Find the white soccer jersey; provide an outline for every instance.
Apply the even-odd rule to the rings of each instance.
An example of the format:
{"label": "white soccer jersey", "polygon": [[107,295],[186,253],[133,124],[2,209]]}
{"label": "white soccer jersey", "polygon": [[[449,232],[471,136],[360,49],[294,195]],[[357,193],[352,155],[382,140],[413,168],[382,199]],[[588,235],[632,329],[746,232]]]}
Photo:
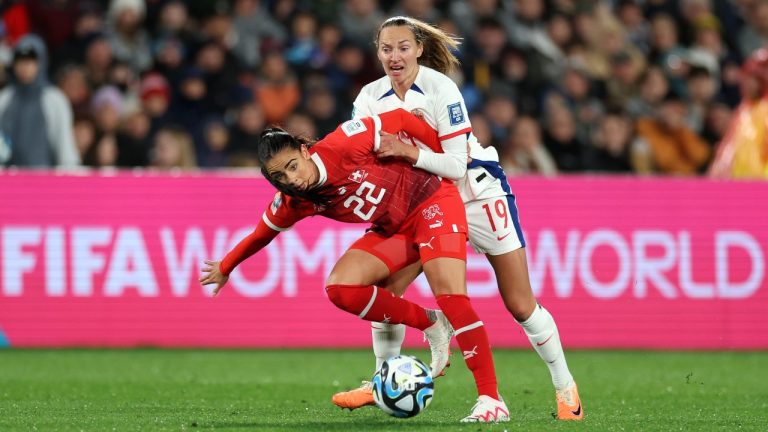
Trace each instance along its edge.
{"label": "white soccer jersey", "polygon": [[[395,93],[388,75],[364,86],[353,105],[353,118],[370,116],[400,108],[413,112],[420,112],[426,122],[436,130],[443,148],[432,148],[414,139],[410,140],[422,150],[415,166],[446,177],[457,178],[449,175],[457,164],[466,165],[466,161],[451,156],[451,151],[457,152],[468,144],[470,156],[473,160],[465,175],[455,182],[467,209],[468,216],[480,211],[471,211],[470,207],[480,208],[493,198],[509,196],[514,208],[514,197],[499,164],[498,155],[494,147],[484,148],[477,140],[472,131],[463,97],[455,83],[445,75],[421,64],[414,83],[401,100]],[[474,231],[470,221],[470,240],[476,250],[494,255],[518,248],[525,245],[517,218],[517,212],[515,208],[507,213],[507,218],[519,229],[513,230],[511,236],[498,235],[494,232],[479,232],[491,230],[476,225]],[[463,135],[467,140],[455,139]]]}

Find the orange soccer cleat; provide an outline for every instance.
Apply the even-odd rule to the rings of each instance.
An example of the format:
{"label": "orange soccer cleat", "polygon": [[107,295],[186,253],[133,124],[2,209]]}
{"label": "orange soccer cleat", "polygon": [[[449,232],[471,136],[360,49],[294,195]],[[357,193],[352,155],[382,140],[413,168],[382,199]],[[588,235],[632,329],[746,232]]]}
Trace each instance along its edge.
{"label": "orange soccer cleat", "polygon": [[363,381],[361,386],[355,389],[350,390],[337,393],[332,396],[332,403],[341,408],[345,408],[352,410],[366,406],[375,404],[372,393],[373,386],[371,382],[367,381]]}
{"label": "orange soccer cleat", "polygon": [[562,420],[582,420],[584,416],[584,410],[580,400],[576,383],[574,382],[563,390],[556,391],[557,407],[558,405],[557,419]]}

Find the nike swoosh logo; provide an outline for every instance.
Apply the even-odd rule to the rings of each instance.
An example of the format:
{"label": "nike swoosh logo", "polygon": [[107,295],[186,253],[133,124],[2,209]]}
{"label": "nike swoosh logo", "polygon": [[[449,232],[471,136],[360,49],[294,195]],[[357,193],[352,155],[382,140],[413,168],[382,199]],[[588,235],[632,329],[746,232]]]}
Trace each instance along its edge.
{"label": "nike swoosh logo", "polygon": [[578,416],[581,414],[581,404],[579,403],[577,410],[573,411],[571,411],[573,415]]}
{"label": "nike swoosh logo", "polygon": [[544,341],[540,343],[537,342],[536,345],[540,347],[541,346],[542,346],[548,342],[552,337],[554,335],[550,335],[550,337],[549,337]]}
{"label": "nike swoosh logo", "polygon": [[511,234],[511,232],[508,233],[503,236],[497,236],[497,240],[500,241],[501,241]]}

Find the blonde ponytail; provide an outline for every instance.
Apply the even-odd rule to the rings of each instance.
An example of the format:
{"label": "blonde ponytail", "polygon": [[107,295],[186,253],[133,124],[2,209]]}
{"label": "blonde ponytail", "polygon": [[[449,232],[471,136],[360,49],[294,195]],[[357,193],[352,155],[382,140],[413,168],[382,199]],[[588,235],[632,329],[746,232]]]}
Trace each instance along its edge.
{"label": "blonde ponytail", "polygon": [[378,49],[379,36],[382,30],[387,27],[402,26],[408,27],[413,34],[417,44],[423,45],[423,55],[419,58],[418,63],[436,70],[444,74],[451,72],[460,65],[459,61],[452,51],[457,50],[460,43],[460,39],[443,31],[440,29],[417,19],[403,16],[397,16],[388,19],[382,23],[377,33],[374,43]]}

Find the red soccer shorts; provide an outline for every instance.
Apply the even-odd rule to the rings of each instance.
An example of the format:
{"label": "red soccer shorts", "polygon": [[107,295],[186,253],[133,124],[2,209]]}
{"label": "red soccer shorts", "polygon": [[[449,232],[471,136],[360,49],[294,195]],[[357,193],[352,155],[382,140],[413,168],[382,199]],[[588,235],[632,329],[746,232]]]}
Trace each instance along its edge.
{"label": "red soccer shorts", "polygon": [[454,185],[445,184],[408,216],[407,220],[396,234],[391,237],[385,237],[373,231],[367,233],[351,245],[350,249],[364,250],[382,260],[387,266],[392,274],[420,259],[424,263],[434,258],[445,257],[466,260],[467,221],[463,203]]}

